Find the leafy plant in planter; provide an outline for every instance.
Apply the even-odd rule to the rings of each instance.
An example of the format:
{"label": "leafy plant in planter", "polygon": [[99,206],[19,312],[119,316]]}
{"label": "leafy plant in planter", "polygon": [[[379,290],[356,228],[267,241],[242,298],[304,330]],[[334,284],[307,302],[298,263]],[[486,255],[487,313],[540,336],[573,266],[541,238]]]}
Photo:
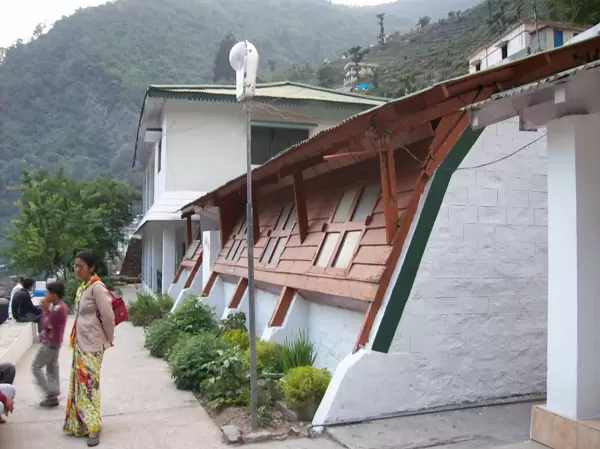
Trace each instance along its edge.
{"label": "leafy plant in planter", "polygon": [[188,295],[171,315],[176,327],[177,331],[181,333],[185,332],[189,333],[208,332],[217,334],[219,329],[217,321],[214,316],[214,311],[210,306],[203,302],[193,295]]}
{"label": "leafy plant in planter", "polygon": [[282,372],[286,373],[293,368],[305,366],[313,366],[317,355],[313,344],[309,341],[307,333],[305,331],[301,330],[295,340],[291,341],[287,338],[285,340],[280,355],[282,366]]}
{"label": "leafy plant in planter", "polygon": [[195,335],[185,335],[181,336],[173,348],[169,351],[167,359],[171,375],[175,382],[176,388],[186,390],[197,390],[201,384],[210,374],[206,369],[205,365],[214,360],[219,356],[219,350],[223,350],[227,349],[228,345],[219,339],[213,333],[203,332]]}
{"label": "leafy plant in planter", "polygon": [[166,318],[153,321],[148,328],[144,329],[145,336],[144,347],[149,350],[152,356],[161,358],[165,358],[169,350],[174,346],[181,334],[177,332],[175,324],[172,319]]}
{"label": "leafy plant in planter", "polygon": [[238,347],[232,347],[227,349],[219,349],[215,358],[202,366],[201,369],[207,373],[207,377],[200,383],[200,392],[202,396],[207,402],[211,409],[218,409],[224,406],[239,405],[247,405],[243,390],[247,387],[248,379],[248,372],[245,368],[242,354],[240,352]]}
{"label": "leafy plant in planter", "polygon": [[221,320],[220,325],[223,332],[230,330],[240,330],[247,331],[246,322],[246,315],[242,312],[237,312],[228,315],[225,319]]}
{"label": "leafy plant in planter", "polygon": [[244,330],[238,329],[230,329],[223,332],[221,336],[222,340],[229,343],[233,346],[238,346],[242,350],[247,350],[249,346],[249,337],[248,333]]}
{"label": "leafy plant in planter", "polygon": [[331,379],[331,375],[328,370],[316,368],[311,366],[301,366],[289,370],[279,382],[279,386],[282,390],[288,407],[295,411],[300,421],[311,421],[326,391]]}

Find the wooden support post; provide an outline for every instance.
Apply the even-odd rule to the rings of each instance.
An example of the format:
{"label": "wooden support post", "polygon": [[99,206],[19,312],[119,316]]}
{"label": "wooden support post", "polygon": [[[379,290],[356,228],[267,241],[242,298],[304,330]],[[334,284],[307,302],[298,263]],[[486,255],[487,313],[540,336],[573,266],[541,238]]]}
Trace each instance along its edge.
{"label": "wooden support post", "polygon": [[228,307],[234,309],[238,307],[248,286],[248,278],[241,277],[234,291],[229,303]]}
{"label": "wooden support post", "polygon": [[188,277],[184,286],[184,289],[190,287],[198,271],[202,264],[203,259],[203,255],[201,251],[198,257],[194,264],[194,265]]}
{"label": "wooden support post", "polygon": [[281,293],[271,317],[268,326],[271,327],[277,327],[282,325],[290,307],[293,298],[296,291],[289,287],[286,286],[282,288]]}
{"label": "wooden support post", "polygon": [[186,218],[186,222],[187,246],[188,247],[191,245],[192,241],[192,222],[191,217],[189,214]]}
{"label": "wooden support post", "polygon": [[394,158],[393,148],[389,144],[388,151],[379,153],[381,181],[381,187],[384,210],[384,215],[386,231],[386,243],[391,244],[395,235],[398,223],[398,207],[396,191],[396,182]]}
{"label": "wooden support post", "polygon": [[307,210],[306,195],[302,172],[295,172],[293,175],[293,181],[295,202],[297,217],[297,221],[300,240],[301,244],[305,239],[308,232],[308,221]]}
{"label": "wooden support post", "polygon": [[205,297],[209,295],[212,288],[217,279],[218,275],[214,270],[212,270],[207,282],[202,291],[201,296]]}

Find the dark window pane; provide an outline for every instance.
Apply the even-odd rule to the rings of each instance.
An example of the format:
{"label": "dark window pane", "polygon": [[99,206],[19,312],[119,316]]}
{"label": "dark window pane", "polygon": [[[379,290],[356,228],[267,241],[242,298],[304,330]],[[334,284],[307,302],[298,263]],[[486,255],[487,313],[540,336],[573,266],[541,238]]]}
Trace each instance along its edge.
{"label": "dark window pane", "polygon": [[348,219],[348,215],[353,201],[356,193],[356,189],[351,189],[353,190],[346,191],[343,195],[339,203],[333,218],[333,222],[336,223],[344,222]]}
{"label": "dark window pane", "polygon": [[295,222],[296,216],[296,212],[295,205],[293,205],[286,221],[282,230],[289,231],[292,229]]}
{"label": "dark window pane", "polygon": [[276,238],[270,238],[268,241],[266,248],[262,255],[260,259],[260,263],[264,263],[271,259],[271,253],[272,255],[275,246],[276,240]]}
{"label": "dark window pane", "polygon": [[269,260],[269,264],[273,264],[274,265],[278,263],[279,259],[285,248],[285,246],[287,238],[283,237],[278,239],[277,244],[274,251],[270,261]]}
{"label": "dark window pane", "polygon": [[350,221],[364,221],[365,218],[372,213],[380,191],[380,186],[369,186],[364,189],[359,200],[356,208]]}
{"label": "dark window pane", "polygon": [[329,261],[332,255],[340,233],[327,233],[326,236],[316,261],[315,265],[318,267],[327,267]]}
{"label": "dark window pane", "polygon": [[360,239],[361,233],[360,231],[350,231],[345,234],[344,238],[333,264],[333,268],[346,268],[349,266],[355,251]]}

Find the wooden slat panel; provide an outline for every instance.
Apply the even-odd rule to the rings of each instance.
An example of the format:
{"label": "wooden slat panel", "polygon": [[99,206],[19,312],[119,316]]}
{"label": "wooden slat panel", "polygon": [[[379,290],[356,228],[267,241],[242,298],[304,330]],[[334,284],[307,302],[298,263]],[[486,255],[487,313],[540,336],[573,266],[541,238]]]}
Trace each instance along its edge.
{"label": "wooden slat panel", "polygon": [[315,246],[310,247],[291,247],[293,248],[286,247],[281,256],[279,260],[297,260],[312,261],[315,255],[318,248]]}
{"label": "wooden slat panel", "polygon": [[386,245],[386,236],[384,228],[376,228],[374,229],[367,229],[361,240],[360,245]]}
{"label": "wooden slat panel", "polygon": [[282,325],[284,321],[289,309],[295,294],[295,290],[286,286],[283,287],[274,310],[270,319],[268,326],[271,327],[277,327]]}
{"label": "wooden slat panel", "polygon": [[372,265],[385,265],[391,252],[392,247],[389,244],[384,246],[361,246],[358,251],[354,259],[353,263]]}
{"label": "wooden slat panel", "polygon": [[348,274],[348,278],[350,279],[372,283],[378,283],[380,279],[385,267],[380,265],[371,265],[353,264],[351,269]]}
{"label": "wooden slat panel", "polygon": [[307,234],[305,241],[301,243],[300,239],[298,234],[292,235],[288,240],[286,247],[289,248],[298,247],[303,246],[301,247],[317,246],[320,244],[322,237],[322,233],[318,232],[311,232]]}

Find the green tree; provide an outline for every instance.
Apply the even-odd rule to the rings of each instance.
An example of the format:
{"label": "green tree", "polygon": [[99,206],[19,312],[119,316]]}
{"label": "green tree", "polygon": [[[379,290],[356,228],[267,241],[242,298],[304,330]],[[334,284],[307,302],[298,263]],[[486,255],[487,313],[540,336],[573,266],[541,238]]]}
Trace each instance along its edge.
{"label": "green tree", "polygon": [[213,71],[213,83],[224,82],[235,82],[235,73],[230,64],[229,59],[229,54],[231,49],[237,42],[235,35],[230,31],[221,41],[215,59]]}
{"label": "green tree", "polygon": [[423,16],[419,18],[417,24],[418,28],[424,28],[428,25],[429,25],[431,21],[431,17],[427,16]]}
{"label": "green tree", "polygon": [[19,213],[13,221],[13,229],[7,238],[12,245],[5,251],[14,266],[36,275],[40,274],[49,275],[61,270],[68,276],[69,266],[76,251],[83,249],[90,249],[102,259],[116,256],[118,244],[124,237],[122,228],[133,220],[132,205],[138,198],[138,194],[127,185],[109,177],[101,178],[91,181],[79,181],[69,177],[63,167],[59,167],[54,174],[44,169],[23,173],[21,184],[17,189],[20,194],[20,200],[15,203]]}
{"label": "green tree", "polygon": [[596,0],[547,0],[547,5],[551,18],[555,20],[562,20],[574,23],[583,24],[595,24],[600,22],[600,2]]}
{"label": "green tree", "polygon": [[343,72],[340,67],[330,63],[325,63],[318,67],[316,72],[318,84],[319,86],[327,88],[333,88],[342,80],[343,76]]}
{"label": "green tree", "polygon": [[386,40],[385,28],[384,23],[385,13],[381,13],[376,15],[377,19],[378,19],[379,29],[378,41],[380,46],[383,47],[385,46]]}

